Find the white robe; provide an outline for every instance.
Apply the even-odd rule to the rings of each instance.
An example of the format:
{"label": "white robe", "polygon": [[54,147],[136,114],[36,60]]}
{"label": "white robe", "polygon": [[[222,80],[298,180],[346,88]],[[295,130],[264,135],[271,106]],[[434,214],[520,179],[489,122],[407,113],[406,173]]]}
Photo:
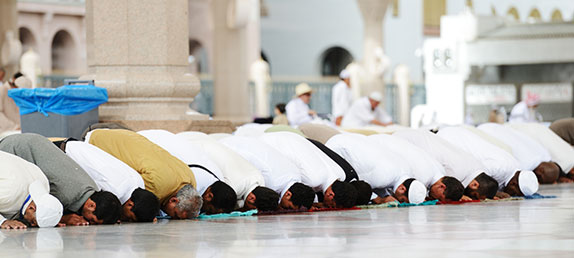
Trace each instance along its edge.
{"label": "white robe", "polygon": [[510,127],[494,123],[486,123],[478,126],[478,129],[490,135],[503,142],[510,147],[515,158],[519,161],[521,170],[534,170],[541,162],[547,162],[551,160],[551,156],[547,149],[530,137]]}
{"label": "white robe", "polygon": [[200,146],[187,141],[183,141],[173,133],[163,130],[147,130],[138,132],[138,133],[167,151],[172,155],[184,162],[187,165],[200,165],[211,171],[214,175],[200,168],[194,167],[191,169],[196,179],[197,189],[199,193],[203,195],[207,188],[217,181],[225,179],[221,170],[214,161],[211,160]]}
{"label": "white robe", "polygon": [[530,109],[527,105],[525,101],[522,101],[518,103],[512,108],[509,118],[509,122],[516,122],[520,123],[529,122],[538,122],[534,110]]}
{"label": "white robe", "polygon": [[286,115],[290,125],[293,126],[298,126],[305,123],[311,122],[313,119],[311,115],[309,115],[309,106],[305,103],[301,99],[297,97],[288,102],[285,108],[286,110]]}
{"label": "white robe", "polygon": [[94,181],[101,190],[108,191],[115,194],[123,205],[128,200],[135,189],[140,188],[145,189],[145,183],[139,173],[125,163],[95,146],[85,142],[75,141],[70,141],[66,143],[66,154],[82,167]]}
{"label": "white robe", "polygon": [[445,175],[453,177],[461,181],[464,187],[468,186],[472,180],[482,172],[486,172],[483,164],[469,153],[451,144],[440,137],[428,131],[416,130],[403,130],[394,133],[393,135],[402,138],[419,147],[425,151],[441,164],[445,170]]}
{"label": "white robe", "polygon": [[323,192],[337,180],[344,181],[346,176],[341,167],[308,140],[301,136],[290,132],[271,132],[263,135],[258,138],[281,153],[288,158],[297,166],[298,170],[301,174],[302,183],[311,187],[316,192]]}
{"label": "white robe", "polygon": [[363,127],[371,124],[371,121],[376,120],[384,123],[388,123],[392,122],[392,118],[383,110],[380,104],[373,111],[368,97],[362,97],[354,102],[345,115],[342,121],[341,126],[346,127]]}
{"label": "white robe", "polygon": [[333,86],[332,93],[332,114],[334,119],[340,116],[344,116],[347,111],[351,105],[353,100],[353,95],[351,90],[348,86],[344,81],[340,80],[338,83]]}
{"label": "white robe", "polygon": [[553,161],[559,165],[566,174],[574,167],[574,148],[547,127],[541,124],[535,123],[509,123],[507,125],[529,136],[545,147],[549,152]]}
{"label": "white robe", "polygon": [[379,145],[389,149],[394,153],[402,157],[407,163],[411,167],[410,171],[415,179],[421,182],[429,189],[432,185],[445,176],[445,169],[438,161],[422,149],[411,143],[399,137],[385,134],[376,134],[367,137],[372,141]]}
{"label": "white robe", "polygon": [[261,171],[265,181],[266,186],[280,194],[281,198],[289,188],[294,184],[301,181],[301,174],[295,164],[282,154],[270,146],[255,137],[235,136],[220,139],[219,142],[236,152]]}
{"label": "white robe", "polygon": [[484,165],[487,174],[495,179],[499,184],[499,188],[503,188],[520,168],[519,162],[509,153],[498,147],[484,140],[479,136],[462,127],[444,127],[436,134],[447,141],[472,155]]}

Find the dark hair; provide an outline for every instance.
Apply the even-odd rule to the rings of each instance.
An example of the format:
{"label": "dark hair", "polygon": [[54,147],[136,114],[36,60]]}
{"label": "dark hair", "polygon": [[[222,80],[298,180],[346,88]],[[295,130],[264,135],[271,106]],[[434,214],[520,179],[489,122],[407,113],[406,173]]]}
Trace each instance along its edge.
{"label": "dark hair", "polygon": [[286,110],[285,111],[286,104],[284,103],[280,103],[275,106],[278,110],[279,110],[281,114],[285,114]]}
{"label": "dark hair", "polygon": [[479,183],[479,187],[477,190],[473,190],[469,187],[467,186],[465,190],[465,195],[472,197],[472,193],[476,193],[480,196],[484,196],[489,199],[491,199],[495,196],[498,189],[498,185],[497,181],[488,175],[483,172],[483,173],[479,174],[475,179]]}
{"label": "dark hair", "polygon": [[216,209],[222,209],[224,213],[229,213],[233,211],[235,207],[237,200],[237,195],[235,191],[227,184],[221,181],[215,181],[210,187],[211,192],[213,196],[211,203]]}
{"label": "dark hair", "polygon": [[19,79],[18,78],[23,76],[23,74],[22,73],[18,71],[19,72],[16,72],[13,76],[13,80]]}
{"label": "dark hair", "polygon": [[251,192],[256,196],[255,205],[258,211],[274,211],[278,209],[279,195],[279,194],[272,190],[266,187],[258,186]]}
{"label": "dark hair", "polygon": [[372,194],[372,187],[366,182],[361,180],[359,181],[354,181],[350,183],[356,189],[358,194],[357,195],[356,205],[366,205],[370,202]]}
{"label": "dark hair", "polygon": [[334,199],[337,207],[350,208],[354,206],[357,200],[358,193],[356,188],[351,185],[350,183],[344,182],[337,180],[332,185],[332,190],[335,194]]}
{"label": "dark hair", "polygon": [[405,186],[406,190],[405,192],[408,197],[409,190],[410,188],[410,186],[415,179],[413,178],[408,178],[410,179],[406,179],[402,184]]}
{"label": "dark hair", "polygon": [[460,181],[453,177],[447,176],[446,176],[442,178],[442,182],[445,186],[444,194],[445,198],[451,201],[456,201],[460,200],[464,192],[464,187]]}
{"label": "dark hair", "polygon": [[134,205],[131,210],[135,215],[138,222],[153,222],[154,218],[159,214],[160,207],[160,203],[158,198],[151,192],[147,190],[140,188],[136,188],[132,193],[130,198]]}
{"label": "dark hair", "polygon": [[119,200],[115,195],[110,192],[104,191],[96,192],[90,196],[90,199],[96,203],[96,208],[94,214],[98,219],[103,220],[103,224],[115,224],[120,218],[121,213],[122,209],[122,206]]}
{"label": "dark hair", "polygon": [[291,202],[296,206],[308,208],[312,208],[311,207],[314,201],[315,193],[312,188],[308,186],[301,183],[294,183],[289,189],[292,195],[291,196]]}

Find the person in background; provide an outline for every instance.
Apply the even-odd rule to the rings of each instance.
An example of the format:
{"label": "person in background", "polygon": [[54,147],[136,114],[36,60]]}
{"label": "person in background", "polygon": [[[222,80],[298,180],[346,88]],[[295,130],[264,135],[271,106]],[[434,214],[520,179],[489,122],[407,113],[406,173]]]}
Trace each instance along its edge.
{"label": "person in background", "polygon": [[509,122],[542,122],[542,116],[536,110],[540,102],[540,97],[539,95],[528,92],[526,99],[518,103],[512,108],[509,119]]}
{"label": "person in background", "polygon": [[383,98],[382,94],[379,92],[373,92],[367,97],[363,97],[355,101],[349,109],[345,115],[342,120],[342,127],[362,127],[370,125],[374,125],[385,126],[392,124],[392,118],[379,106]]}
{"label": "person in background", "polygon": [[333,86],[332,93],[332,113],[334,121],[337,126],[340,126],[342,121],[343,117],[351,105],[353,100],[350,81],[350,73],[345,69],[340,72],[339,76],[340,80]]}
{"label": "person in background", "polygon": [[296,86],[296,98],[292,99],[286,106],[286,113],[288,121],[291,126],[298,126],[305,123],[311,122],[317,113],[309,108],[309,104],[311,100],[312,90],[310,86],[306,83],[302,83]]}
{"label": "person in background", "polygon": [[272,123],[274,125],[288,125],[289,123],[286,114],[286,104],[284,103],[280,103],[276,105],[274,110],[275,116]]}

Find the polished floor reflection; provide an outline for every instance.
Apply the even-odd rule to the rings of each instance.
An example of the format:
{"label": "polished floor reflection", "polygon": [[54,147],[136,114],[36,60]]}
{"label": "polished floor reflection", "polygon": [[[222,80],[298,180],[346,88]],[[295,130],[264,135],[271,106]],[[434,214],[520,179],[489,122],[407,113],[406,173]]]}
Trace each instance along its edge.
{"label": "polished floor reflection", "polygon": [[0,257],[158,257],[365,257],[574,257],[574,184],[564,185],[542,186],[539,192],[545,195],[555,195],[559,198],[470,204],[378,209],[337,212],[329,212],[192,221],[162,221],[157,224],[126,224],[110,226],[75,227],[16,231],[0,230]]}

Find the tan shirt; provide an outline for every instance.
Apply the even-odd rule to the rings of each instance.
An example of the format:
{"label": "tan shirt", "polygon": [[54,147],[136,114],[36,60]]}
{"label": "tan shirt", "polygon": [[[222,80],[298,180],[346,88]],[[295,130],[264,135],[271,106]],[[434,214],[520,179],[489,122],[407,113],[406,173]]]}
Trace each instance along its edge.
{"label": "tan shirt", "polygon": [[10,89],[10,85],[8,83],[4,83],[4,84],[0,86],[0,133],[7,131],[20,130],[20,116],[18,107],[15,103],[13,99],[8,96],[8,90]]}

